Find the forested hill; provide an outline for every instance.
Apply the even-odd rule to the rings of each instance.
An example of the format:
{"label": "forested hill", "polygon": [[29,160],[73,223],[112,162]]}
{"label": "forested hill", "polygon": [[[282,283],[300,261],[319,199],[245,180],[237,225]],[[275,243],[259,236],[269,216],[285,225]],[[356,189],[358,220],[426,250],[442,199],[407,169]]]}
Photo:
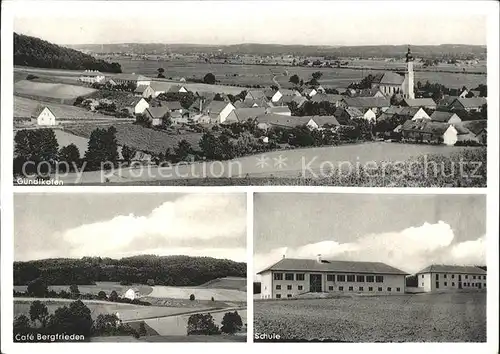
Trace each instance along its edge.
{"label": "forested hill", "polygon": [[145,255],[119,259],[95,257],[85,257],[81,259],[50,259],[22,262],[14,262],[14,285],[25,285],[38,278],[42,278],[47,285],[66,285],[70,284],[85,285],[93,284],[97,281],[106,281],[128,283],[137,283],[146,284],[150,278],[158,285],[183,286],[196,286],[217,278],[230,276],[241,277],[246,277],[246,263],[240,263],[229,260],[206,257],[172,256],[161,257],[152,255]]}
{"label": "forested hill", "polygon": [[79,70],[83,70],[87,69],[96,70],[103,72],[118,73],[122,72],[120,64],[116,63],[110,63],[93,57],[76,50],[59,46],[37,38],[14,33],[14,65],[35,67]]}

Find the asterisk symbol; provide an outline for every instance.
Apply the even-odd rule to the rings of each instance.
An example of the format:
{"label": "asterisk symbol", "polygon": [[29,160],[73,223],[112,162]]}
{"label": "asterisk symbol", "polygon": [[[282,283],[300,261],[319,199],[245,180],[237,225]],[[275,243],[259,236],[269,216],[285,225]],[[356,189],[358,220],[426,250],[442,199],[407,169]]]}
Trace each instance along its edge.
{"label": "asterisk symbol", "polygon": [[257,160],[256,166],[258,167],[265,168],[268,164],[268,162],[269,158],[267,156],[263,155],[261,156],[256,158]]}
{"label": "asterisk symbol", "polygon": [[274,162],[274,167],[283,168],[287,166],[286,160],[287,162],[287,157],[284,157],[281,155],[280,154],[278,158],[273,158]]}

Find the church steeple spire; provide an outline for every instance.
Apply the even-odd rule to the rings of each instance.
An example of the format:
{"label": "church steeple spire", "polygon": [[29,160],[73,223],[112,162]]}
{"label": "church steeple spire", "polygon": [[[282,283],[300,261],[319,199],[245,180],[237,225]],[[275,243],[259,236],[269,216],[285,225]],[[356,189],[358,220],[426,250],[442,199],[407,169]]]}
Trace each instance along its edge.
{"label": "church steeple spire", "polygon": [[409,47],[408,45],[408,50],[406,54],[406,62],[413,61],[414,59],[411,53],[410,45]]}

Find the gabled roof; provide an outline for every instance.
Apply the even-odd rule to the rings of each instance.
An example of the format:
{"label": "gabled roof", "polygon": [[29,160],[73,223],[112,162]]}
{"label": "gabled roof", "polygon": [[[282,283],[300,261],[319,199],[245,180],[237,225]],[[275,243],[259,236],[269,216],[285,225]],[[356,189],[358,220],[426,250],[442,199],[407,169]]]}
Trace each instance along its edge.
{"label": "gabled roof", "polygon": [[394,72],[386,72],[382,74],[377,74],[372,82],[377,84],[384,85],[399,85],[403,84],[404,80],[404,76]]}
{"label": "gabled roof", "polygon": [[450,126],[450,124],[438,122],[435,122],[427,120],[422,120],[416,121],[408,120],[403,123],[402,130],[405,131],[409,131],[442,135],[446,132],[446,131]]}
{"label": "gabled roof", "polygon": [[266,99],[266,96],[263,90],[249,90],[246,95],[245,99],[251,99],[255,100]]}
{"label": "gabled roof", "polygon": [[179,101],[161,101],[162,106],[164,106],[168,107],[168,109],[173,111],[175,110],[179,110],[184,109]]}
{"label": "gabled roof", "polygon": [[456,98],[456,102],[457,101],[465,108],[475,108],[480,107],[485,104],[487,103],[487,102],[486,98],[482,97],[474,97],[470,98]]}
{"label": "gabled roof", "polygon": [[141,100],[146,100],[142,97],[135,97],[133,98],[132,98],[129,105],[127,106],[131,107],[135,107]]}
{"label": "gabled roof", "polygon": [[436,111],[432,113],[430,117],[432,121],[443,122],[448,122],[453,115],[456,115],[456,113],[452,112],[438,111]]}
{"label": "gabled roof", "polygon": [[265,114],[266,110],[266,108],[262,107],[255,107],[251,108],[238,108],[232,111],[236,115],[236,117],[239,122],[244,122],[248,120],[248,119],[252,119],[257,117],[260,115]]}
{"label": "gabled roof", "polygon": [[390,107],[390,101],[383,97],[344,97],[343,99],[346,104],[350,107],[365,108],[369,108],[376,107],[380,108],[385,107]]}
{"label": "gabled roof", "polygon": [[164,106],[159,106],[161,107],[150,107],[145,110],[145,112],[149,113],[153,118],[163,118],[163,116],[169,112],[169,111],[168,107]]}
{"label": "gabled roof", "polygon": [[145,90],[149,87],[151,86],[145,85],[141,85],[137,87],[134,91],[136,93],[144,93]]}
{"label": "gabled roof", "polygon": [[386,110],[383,112],[389,115],[394,115],[392,114],[400,113],[403,109],[403,107],[397,106],[391,106]]}
{"label": "gabled roof", "polygon": [[436,104],[432,98],[423,98],[411,99],[405,98],[404,101],[407,106],[412,107],[434,107],[437,105]]}
{"label": "gabled roof", "polygon": [[479,120],[462,121],[461,123],[455,125],[457,126],[461,126],[466,129],[473,133],[475,135],[477,135],[482,132],[482,131],[487,129],[487,120],[483,119]]}
{"label": "gabled roof", "polygon": [[319,93],[312,97],[310,101],[313,102],[321,102],[326,101],[332,103],[336,103],[334,102],[341,101],[344,97],[345,96],[335,94],[331,94]]}
{"label": "gabled roof", "polygon": [[288,106],[276,106],[274,107],[270,107],[266,108],[266,111],[269,113],[291,113],[290,108],[289,110]]}
{"label": "gabled roof", "polygon": [[203,107],[203,111],[210,111],[210,114],[219,114],[226,106],[230,104],[230,103],[222,101],[214,101],[216,100],[212,101],[204,108]]}
{"label": "gabled roof", "polygon": [[181,89],[182,88],[186,89],[187,92],[187,90],[184,86],[180,85],[173,85],[169,88],[168,92],[173,93],[178,93]]}
{"label": "gabled roof", "polygon": [[362,111],[355,107],[349,107],[345,109],[346,113],[352,118],[362,117],[364,115]]}
{"label": "gabled roof", "polygon": [[340,125],[338,121],[335,116],[331,115],[333,116],[305,116],[301,118],[309,118],[313,120],[319,127],[322,127],[327,124],[329,125],[333,125],[338,126]]}
{"label": "gabled roof", "polygon": [[319,262],[317,260],[309,259],[301,259],[283,258],[278,262],[258,273],[259,274],[269,271],[303,271],[326,272],[345,273],[382,274],[407,275],[408,273],[381,262],[368,262],[346,261],[335,261],[335,260]]}
{"label": "gabled roof", "polygon": [[413,118],[417,112],[422,108],[418,107],[403,107],[397,115],[400,116],[409,117]]}
{"label": "gabled roof", "polygon": [[266,124],[286,127],[294,127],[304,125],[310,121],[310,117],[305,117],[289,116],[270,113],[271,114],[267,114],[261,115],[256,118],[257,123],[264,123]]}
{"label": "gabled roof", "polygon": [[354,97],[373,97],[379,92],[383,94],[378,87],[373,87],[375,88],[365,89],[364,89],[357,91],[356,92],[353,96]]}
{"label": "gabled roof", "polygon": [[473,274],[486,275],[487,273],[486,271],[480,268],[473,266],[469,266],[447,265],[430,265],[415,274],[430,273],[452,273],[469,274]]}
{"label": "gabled roof", "polygon": [[454,100],[458,98],[458,96],[454,96],[446,95],[447,96],[443,96],[443,98],[438,102],[438,106],[443,107],[448,107]]}

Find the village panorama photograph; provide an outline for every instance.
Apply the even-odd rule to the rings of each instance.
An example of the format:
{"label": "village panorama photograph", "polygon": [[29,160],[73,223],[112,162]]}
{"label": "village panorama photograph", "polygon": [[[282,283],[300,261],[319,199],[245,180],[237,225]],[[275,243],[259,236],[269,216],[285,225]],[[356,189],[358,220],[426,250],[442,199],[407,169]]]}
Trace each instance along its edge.
{"label": "village panorama photograph", "polygon": [[254,342],[486,342],[487,318],[486,304],[487,272],[486,257],[487,241],[486,230],[486,199],[484,195],[428,195],[256,193],[254,197],[254,257],[253,262],[254,290]]}
{"label": "village panorama photograph", "polygon": [[[176,186],[281,185],[402,187],[486,187],[487,103],[487,16],[465,1],[443,9],[444,3],[421,3],[409,13],[405,7],[387,7],[357,2],[321,2],[321,11],[305,11],[312,3],[298,2],[238,2],[238,12],[226,2],[168,2],[154,2],[155,10],[142,17],[137,10],[144,5],[132,2],[114,3],[51,3],[13,8],[13,181],[14,185],[172,185]],[[373,21],[379,14],[391,20]]]}
{"label": "village panorama photograph", "polygon": [[246,342],[247,334],[246,194],[129,194],[88,194],[16,194],[14,200],[15,218],[14,222],[13,307],[13,342]]}

